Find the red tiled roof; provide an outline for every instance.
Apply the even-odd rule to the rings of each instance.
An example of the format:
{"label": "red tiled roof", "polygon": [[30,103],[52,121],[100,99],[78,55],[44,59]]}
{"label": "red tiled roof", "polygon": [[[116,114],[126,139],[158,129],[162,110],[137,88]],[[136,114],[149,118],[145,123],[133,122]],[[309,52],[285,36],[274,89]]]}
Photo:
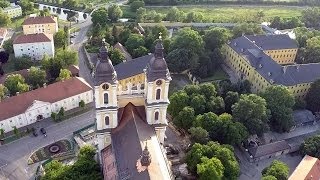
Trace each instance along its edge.
{"label": "red tiled roof", "polygon": [[71,72],[72,76],[79,76],[79,67],[75,65],[70,65],[68,68],[69,71]]}
{"label": "red tiled roof", "polygon": [[54,19],[50,16],[38,16],[36,17],[30,17],[24,20],[23,24],[22,25],[40,24],[56,23]]}
{"label": "red tiled roof", "polygon": [[7,76],[11,74],[19,74],[23,77],[26,78],[28,76],[29,70],[30,69],[21,69],[23,70],[16,71],[9,73],[5,74],[2,76],[0,76],[0,84],[3,84],[4,83]]}
{"label": "red tiled roof", "polygon": [[27,108],[31,106],[34,100],[53,103],[67,98],[73,96],[92,90],[92,88],[82,78],[76,77],[65,81],[61,81],[51,84],[46,87],[41,88],[31,91],[19,94],[19,95],[8,98],[3,100],[0,104],[0,121],[24,113],[27,109]]}
{"label": "red tiled roof", "polygon": [[17,37],[15,39],[13,43],[14,44],[23,44],[28,43],[45,42],[51,42],[51,41],[45,34],[41,33],[39,34],[32,34],[24,35],[20,35]]}

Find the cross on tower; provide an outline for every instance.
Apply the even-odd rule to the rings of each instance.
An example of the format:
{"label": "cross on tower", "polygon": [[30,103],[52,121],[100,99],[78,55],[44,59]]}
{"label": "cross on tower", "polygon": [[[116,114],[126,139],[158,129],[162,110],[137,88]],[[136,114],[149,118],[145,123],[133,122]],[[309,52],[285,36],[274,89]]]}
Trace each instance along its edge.
{"label": "cross on tower", "polygon": [[161,37],[162,33],[163,32],[159,32],[159,39],[162,40],[162,35]]}

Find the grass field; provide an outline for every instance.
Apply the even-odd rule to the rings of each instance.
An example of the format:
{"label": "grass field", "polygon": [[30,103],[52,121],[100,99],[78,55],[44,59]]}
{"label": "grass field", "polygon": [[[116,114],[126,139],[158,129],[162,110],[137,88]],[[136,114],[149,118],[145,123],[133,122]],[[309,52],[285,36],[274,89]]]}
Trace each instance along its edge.
{"label": "grass field", "polygon": [[201,80],[202,83],[206,82],[210,82],[220,80],[224,80],[229,78],[228,74],[227,74],[222,70],[223,69],[219,67],[214,74],[215,75],[202,79]]}
{"label": "grass field", "polygon": [[[252,21],[256,21],[256,14],[261,10],[264,14],[263,20],[268,20],[276,16],[279,16],[285,18],[301,16],[302,8],[286,7],[280,7],[276,8],[266,7],[254,7],[250,8],[246,7],[222,7],[220,6],[216,8],[212,7],[199,6],[197,7],[180,7],[179,9],[186,13],[193,12],[199,12],[203,14],[205,21],[210,22],[235,22]],[[165,14],[169,11],[169,8],[148,8],[148,11],[153,10]]]}

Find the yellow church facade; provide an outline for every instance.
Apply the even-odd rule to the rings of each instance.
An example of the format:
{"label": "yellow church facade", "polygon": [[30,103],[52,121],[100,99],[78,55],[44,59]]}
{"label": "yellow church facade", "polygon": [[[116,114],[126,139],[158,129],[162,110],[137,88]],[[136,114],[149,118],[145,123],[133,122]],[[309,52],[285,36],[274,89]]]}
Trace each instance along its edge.
{"label": "yellow church facade", "polygon": [[240,78],[249,80],[252,84],[252,91],[256,93],[263,92],[268,87],[272,85],[281,85],[286,86],[291,93],[297,98],[304,98],[306,95],[312,83],[316,80],[320,78],[320,63],[300,64],[295,64],[294,60],[295,60],[298,48],[295,41],[291,39],[286,35],[253,35],[251,36],[243,36],[235,39],[227,43],[224,48],[226,57],[225,62]]}

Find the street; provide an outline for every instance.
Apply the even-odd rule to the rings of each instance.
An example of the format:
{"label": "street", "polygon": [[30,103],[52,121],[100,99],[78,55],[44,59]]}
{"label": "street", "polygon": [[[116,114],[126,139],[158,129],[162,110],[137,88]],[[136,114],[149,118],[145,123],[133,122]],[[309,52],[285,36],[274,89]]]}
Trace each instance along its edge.
{"label": "street", "polygon": [[72,137],[72,133],[77,130],[94,123],[94,110],[90,110],[90,111],[78,116],[71,118],[60,123],[54,124],[46,128],[47,132],[47,137],[40,135],[37,138],[31,135],[20,139],[11,143],[1,146],[0,147],[0,167],[4,166],[3,167],[3,172],[0,171],[0,179],[2,180],[6,179],[13,180],[27,180],[31,179],[36,169],[39,164],[29,165],[28,166],[27,161],[32,152],[36,151],[38,149],[61,139],[68,138]]}

